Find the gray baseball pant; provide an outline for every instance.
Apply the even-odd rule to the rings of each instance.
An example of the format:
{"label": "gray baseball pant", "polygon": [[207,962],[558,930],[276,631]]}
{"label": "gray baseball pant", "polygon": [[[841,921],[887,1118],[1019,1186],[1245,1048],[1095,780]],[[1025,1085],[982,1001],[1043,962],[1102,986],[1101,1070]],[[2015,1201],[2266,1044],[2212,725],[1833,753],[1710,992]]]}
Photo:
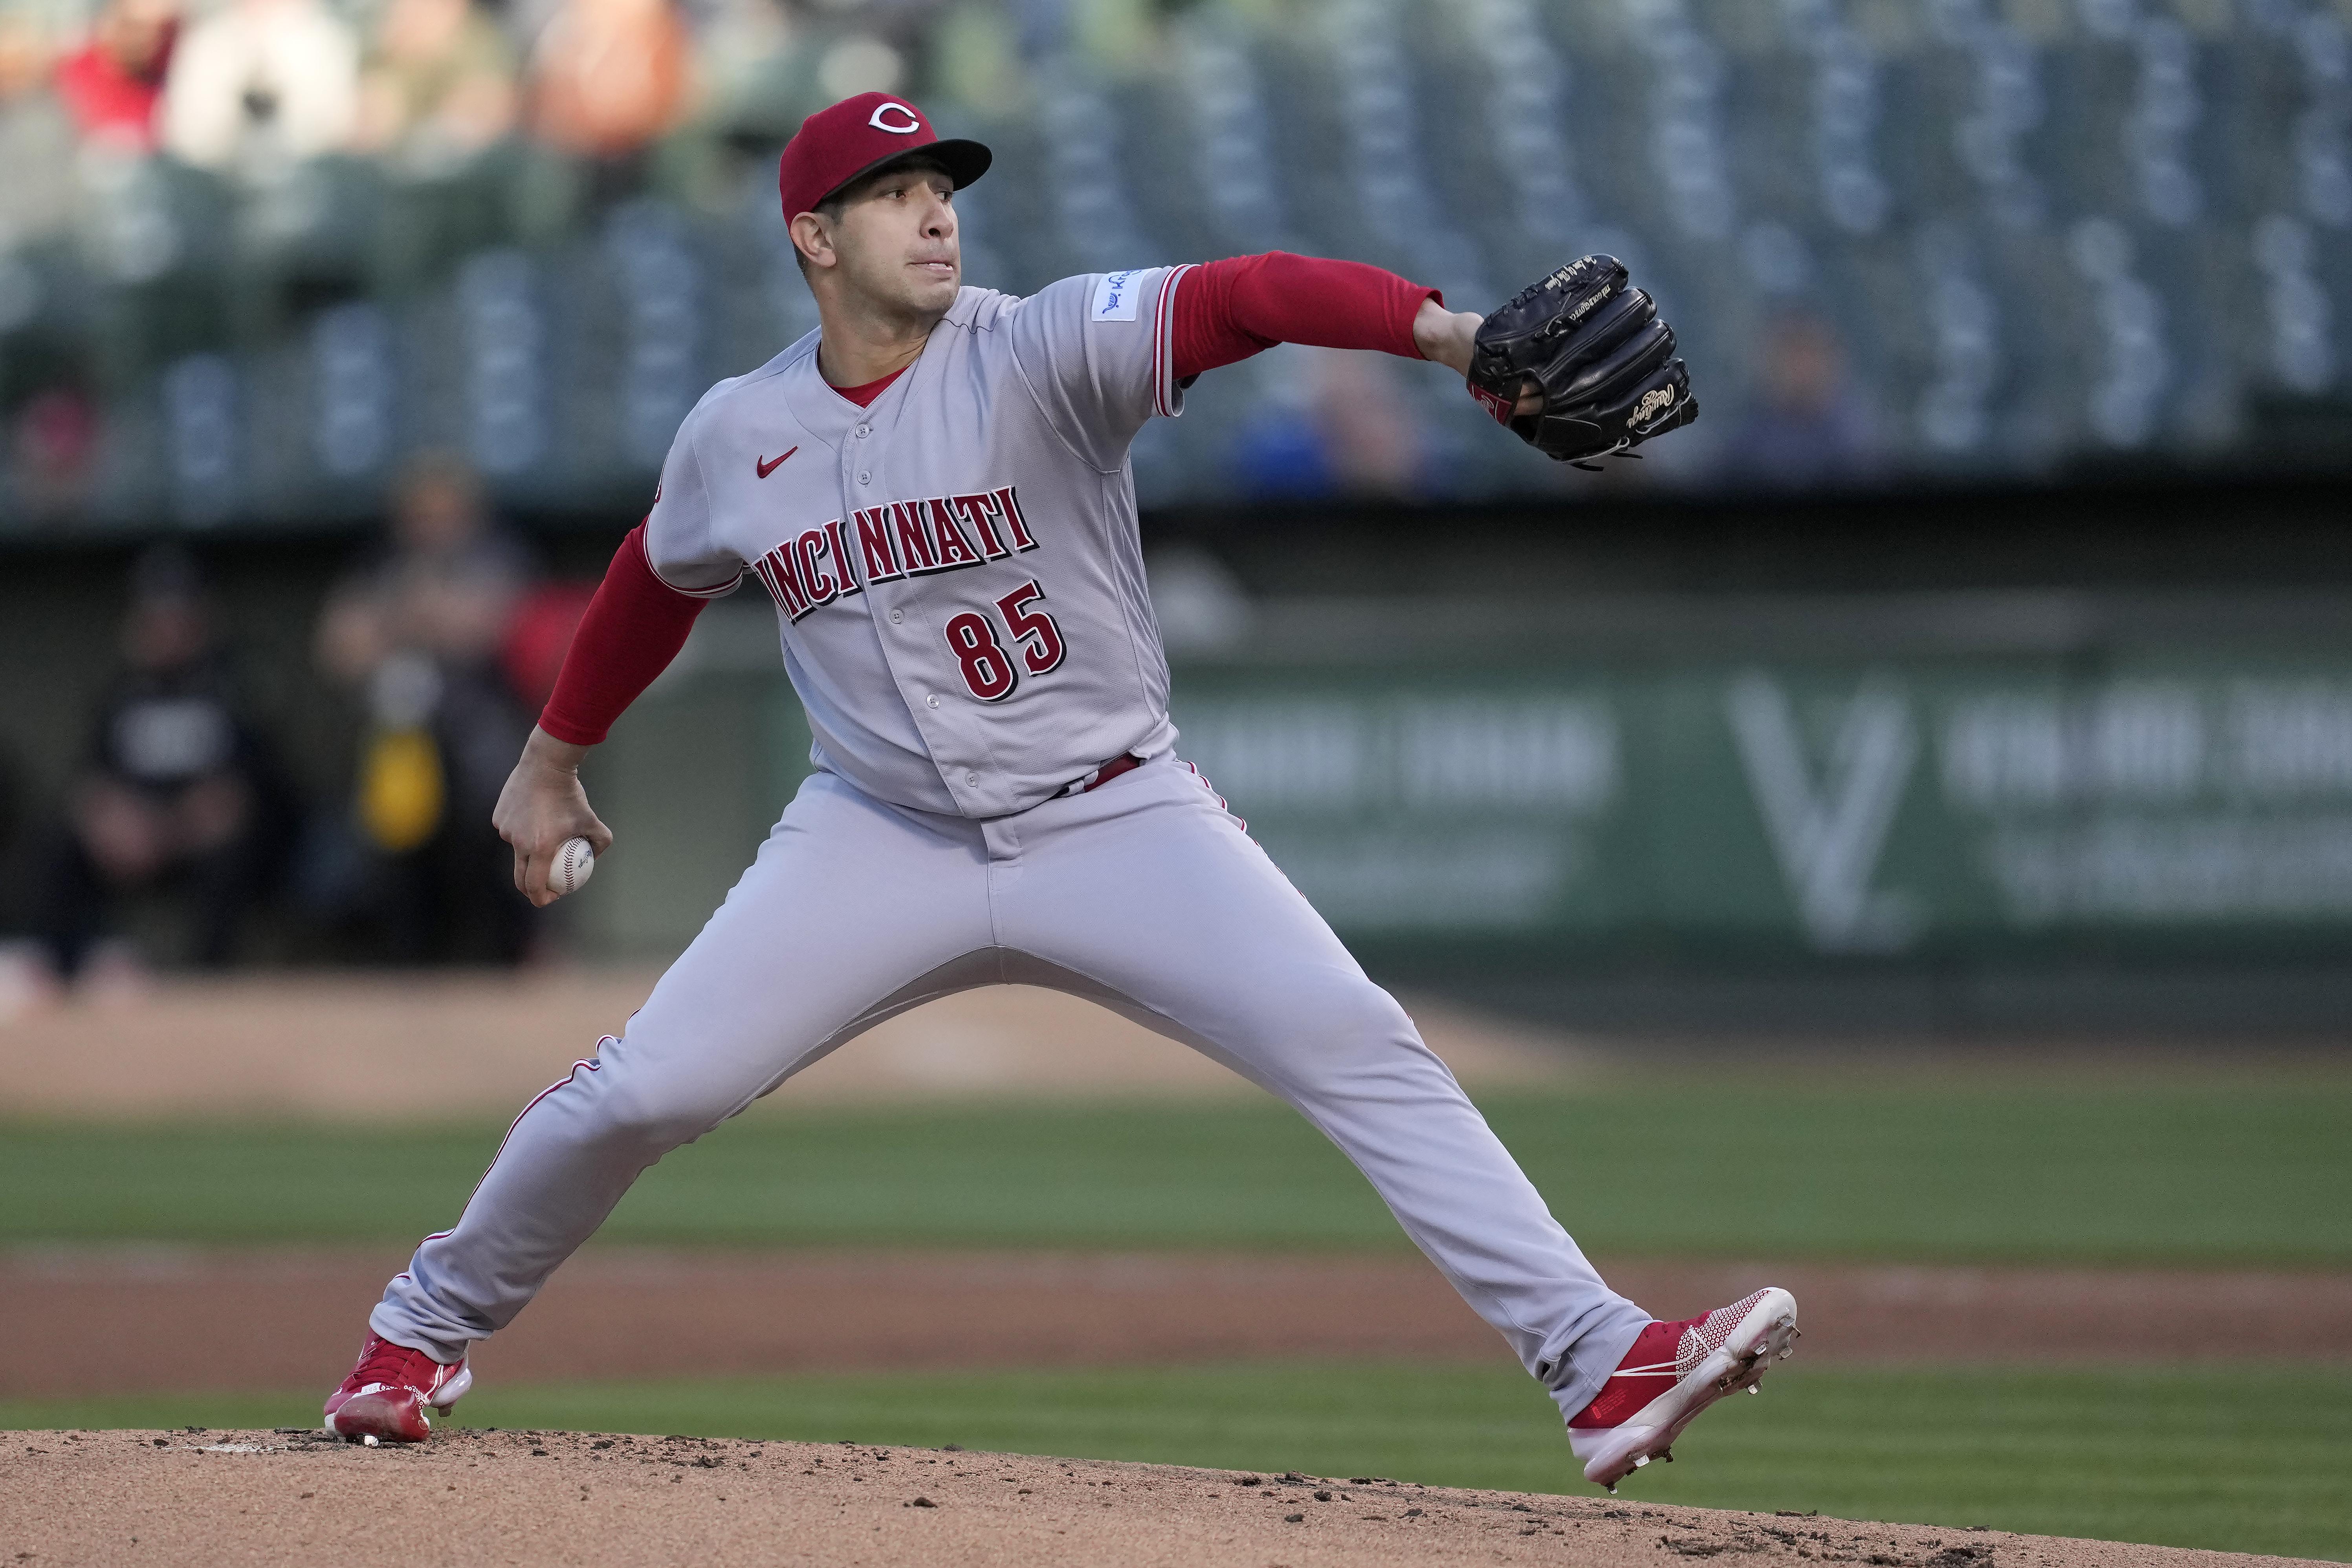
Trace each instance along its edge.
{"label": "gray baseball pant", "polygon": [[1397,1003],[1374,983],[1190,766],[1164,755],[1097,789],[988,821],[920,812],[877,801],[830,772],[808,779],[737,885],[617,1039],[525,1108],[452,1230],[427,1239],[370,1317],[377,1334],[448,1362],[513,1319],[561,1263],[596,1229],[639,1174],[876,1023],[930,999],[988,983],[1033,983],[1086,997],[1216,1060],[1292,1104],[1361,1169],[1417,1246],[1571,1416],[1591,1399],[1650,1318],[1607,1288]]}

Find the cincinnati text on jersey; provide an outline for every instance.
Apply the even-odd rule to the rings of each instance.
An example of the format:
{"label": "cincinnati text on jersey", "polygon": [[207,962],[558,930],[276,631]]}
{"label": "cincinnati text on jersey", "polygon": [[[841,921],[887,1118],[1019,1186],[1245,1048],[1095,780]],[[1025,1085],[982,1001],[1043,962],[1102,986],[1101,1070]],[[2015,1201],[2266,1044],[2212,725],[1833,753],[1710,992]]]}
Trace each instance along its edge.
{"label": "cincinnati text on jersey", "polygon": [[859,593],[874,583],[967,569],[1036,549],[1012,486],[985,492],[901,501],[852,513],[846,523],[838,518],[784,540],[751,565],[790,622],[796,622],[817,607]]}

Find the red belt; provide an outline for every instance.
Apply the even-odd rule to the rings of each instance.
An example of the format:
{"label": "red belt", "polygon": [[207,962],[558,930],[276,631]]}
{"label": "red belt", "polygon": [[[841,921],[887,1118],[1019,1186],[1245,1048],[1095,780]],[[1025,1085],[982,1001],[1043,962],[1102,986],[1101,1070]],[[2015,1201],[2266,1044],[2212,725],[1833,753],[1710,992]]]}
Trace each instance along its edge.
{"label": "red belt", "polygon": [[1091,774],[1073,781],[1059,792],[1066,796],[1088,792],[1142,765],[1146,759],[1132,754],[1124,754],[1103,764]]}

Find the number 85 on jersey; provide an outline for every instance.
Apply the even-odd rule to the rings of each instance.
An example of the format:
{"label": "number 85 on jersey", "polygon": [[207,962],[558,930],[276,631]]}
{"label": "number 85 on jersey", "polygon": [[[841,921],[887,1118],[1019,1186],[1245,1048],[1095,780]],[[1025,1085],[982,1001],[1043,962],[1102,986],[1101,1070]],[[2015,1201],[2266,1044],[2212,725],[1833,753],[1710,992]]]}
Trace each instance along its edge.
{"label": "number 85 on jersey", "polygon": [[1003,700],[1016,691],[1023,673],[1042,676],[1060,665],[1066,651],[1058,626],[1047,611],[1030,607],[1045,597],[1042,589],[1034,579],[993,602],[1007,632],[1001,640],[995,623],[981,612],[967,611],[950,617],[944,628],[947,643],[958,661],[966,686],[977,699],[992,703]]}

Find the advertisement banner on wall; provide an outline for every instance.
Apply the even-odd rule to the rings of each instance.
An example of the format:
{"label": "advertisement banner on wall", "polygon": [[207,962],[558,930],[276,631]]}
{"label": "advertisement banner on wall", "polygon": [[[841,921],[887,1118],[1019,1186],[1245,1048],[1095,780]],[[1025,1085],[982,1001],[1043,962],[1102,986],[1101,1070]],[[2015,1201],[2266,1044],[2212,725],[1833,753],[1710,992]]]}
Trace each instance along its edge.
{"label": "advertisement banner on wall", "polygon": [[2080,939],[2159,946],[2222,936],[2352,938],[2352,666],[1979,661],[1832,666],[1757,664],[1716,667],[1455,669],[1423,678],[1356,669],[1187,669],[1178,682],[1179,750],[1208,776],[1291,879],[1344,935],[1727,943],[1834,955],[1923,956]]}

